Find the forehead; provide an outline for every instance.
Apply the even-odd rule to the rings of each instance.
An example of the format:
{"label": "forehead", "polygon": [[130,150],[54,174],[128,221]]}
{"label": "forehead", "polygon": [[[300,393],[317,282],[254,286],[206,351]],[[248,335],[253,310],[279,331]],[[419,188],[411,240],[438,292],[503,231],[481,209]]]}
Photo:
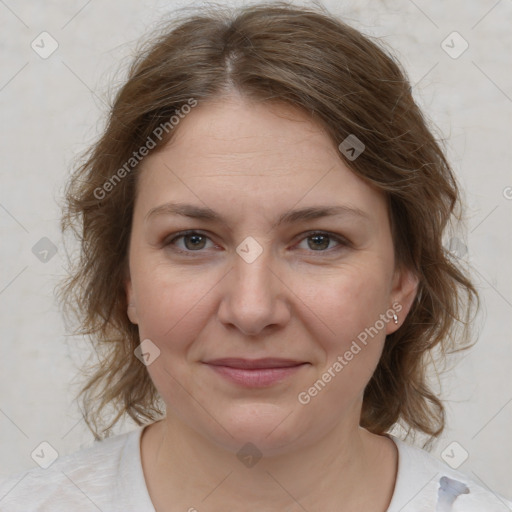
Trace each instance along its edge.
{"label": "forehead", "polygon": [[[274,176],[279,169],[290,171],[290,161],[296,164],[307,159],[304,163],[330,160],[325,152],[336,153],[334,145],[323,131],[304,113],[285,104],[258,103],[236,96],[201,103],[180,121],[176,128],[175,136],[157,155],[165,157],[171,155],[181,161],[186,160],[192,164],[206,158],[211,165],[202,167],[206,174],[211,167],[213,176],[218,174],[218,166],[222,165],[227,172],[233,171],[234,176],[247,175],[247,171],[257,170],[259,175],[270,173]],[[151,155],[143,167],[152,161]],[[299,172],[302,166],[294,165]],[[266,169],[265,164],[273,168]]]}
{"label": "forehead", "polygon": [[385,201],[383,194],[371,187],[345,165],[339,154],[337,147],[324,131],[305,114],[286,105],[254,103],[237,97],[201,103],[181,120],[171,142],[155,154],[151,154],[141,163],[138,190],[138,201],[143,203],[146,211],[168,201],[177,200],[225,210],[235,206],[258,211],[296,205],[305,206],[310,203],[349,204],[364,210],[382,210]]}

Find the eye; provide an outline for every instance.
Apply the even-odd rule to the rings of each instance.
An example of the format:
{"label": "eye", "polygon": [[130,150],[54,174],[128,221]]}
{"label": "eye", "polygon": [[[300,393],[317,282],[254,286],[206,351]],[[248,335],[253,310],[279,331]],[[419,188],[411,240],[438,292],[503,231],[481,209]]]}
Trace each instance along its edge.
{"label": "eye", "polygon": [[[172,250],[180,253],[189,254],[193,252],[200,252],[206,248],[207,241],[211,241],[207,235],[198,231],[190,230],[174,234],[176,235],[162,243],[166,247],[173,246]],[[327,232],[311,232],[301,238],[301,242],[307,241],[307,245],[311,252],[329,252],[338,250],[350,246],[350,242],[343,237]],[[333,240],[337,243],[336,247],[329,249],[329,246]],[[180,247],[178,242],[183,241],[183,245]]]}
{"label": "eye", "polygon": [[180,248],[177,249],[178,252],[186,253],[187,252],[197,252],[204,248],[205,244],[205,241],[210,239],[205,234],[195,231],[187,231],[176,234],[178,235],[164,243],[165,246],[171,245],[176,246],[178,240],[183,239],[185,247],[185,250]]}
{"label": "eye", "polygon": [[339,247],[335,247],[333,250],[339,249],[341,245],[341,247],[349,245],[348,241],[343,238],[344,237],[337,236],[327,232],[315,232],[307,234],[309,235],[301,240],[311,241],[313,242],[306,244],[315,252],[330,252],[331,250],[326,250],[329,246],[331,241],[335,240]]}

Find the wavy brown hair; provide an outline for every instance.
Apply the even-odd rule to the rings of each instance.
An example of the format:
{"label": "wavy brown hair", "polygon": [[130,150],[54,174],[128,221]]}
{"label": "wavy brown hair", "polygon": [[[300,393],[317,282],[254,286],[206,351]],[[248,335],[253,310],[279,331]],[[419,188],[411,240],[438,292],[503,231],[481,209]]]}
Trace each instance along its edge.
{"label": "wavy brown hair", "polygon": [[[236,92],[254,101],[285,103],[307,113],[313,121],[321,124],[336,146],[352,133],[366,145],[358,159],[349,162],[340,151],[340,157],[359,176],[387,195],[397,265],[412,269],[419,278],[418,294],[401,328],[387,336],[381,359],[364,393],[360,425],[377,435],[388,432],[397,422],[409,432],[429,435],[426,447],[443,432],[446,412],[438,395],[432,390],[427,369],[435,358],[443,362],[448,354],[473,346],[469,339],[472,307],[479,304],[478,294],[463,263],[444,248],[443,237],[454,219],[461,223],[462,203],[460,189],[443,150],[413,98],[409,81],[399,63],[381,44],[338,19],[321,6],[300,6],[274,2],[235,9],[213,5],[191,13],[187,10],[179,12],[138,49],[123,85],[114,97],[102,137],[85,153],[66,186],[61,227],[64,232],[70,228],[81,243],[78,256],[72,261],[69,275],[59,286],[58,294],[67,316],[71,312],[77,325],[73,333],[88,336],[98,357],[80,391],[84,419],[97,440],[108,436],[110,428],[128,414],[139,426],[162,418],[165,406],[144,365],[133,354],[140,341],[137,326],[129,322],[124,284],[128,268],[128,250],[136,188],[138,164],[111,187],[104,187],[150,136],[191,98],[200,103]],[[157,152],[179,129],[179,124],[151,150]],[[108,408],[115,413],[106,421]]]}

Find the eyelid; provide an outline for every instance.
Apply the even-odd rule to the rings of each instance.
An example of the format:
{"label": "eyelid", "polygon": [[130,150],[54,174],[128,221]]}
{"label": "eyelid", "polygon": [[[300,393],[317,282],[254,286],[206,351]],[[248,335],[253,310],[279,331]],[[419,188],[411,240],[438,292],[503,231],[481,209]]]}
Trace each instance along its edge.
{"label": "eyelid", "polygon": [[[354,245],[347,238],[342,235],[327,231],[317,230],[310,230],[297,235],[299,238],[297,243],[315,235],[327,235],[332,240],[337,242],[338,246],[330,249],[318,251],[307,251],[312,253],[329,254],[343,247],[351,247]],[[191,229],[174,233],[162,241],[162,246],[165,247],[175,245],[173,242],[185,236],[196,234],[204,237],[213,242],[210,236],[204,231],[195,229]],[[183,254],[192,254],[196,251],[200,255],[204,250],[192,251],[175,248],[174,251]]]}

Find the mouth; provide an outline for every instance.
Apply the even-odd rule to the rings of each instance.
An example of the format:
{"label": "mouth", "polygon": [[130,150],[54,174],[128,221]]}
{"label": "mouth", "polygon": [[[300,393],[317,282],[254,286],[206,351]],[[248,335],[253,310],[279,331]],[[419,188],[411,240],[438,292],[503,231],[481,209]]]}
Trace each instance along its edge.
{"label": "mouth", "polygon": [[302,364],[307,364],[307,363],[299,361],[287,359],[274,358],[252,359],[254,360],[238,358],[224,358],[222,359],[216,359],[204,362],[207,364],[215,366],[221,366],[242,369],[264,369],[287,368],[298,366]]}
{"label": "mouth", "polygon": [[225,358],[203,362],[209,367],[218,375],[235,384],[250,388],[259,387],[267,387],[278,383],[295,374],[302,368],[310,364],[310,363],[287,359],[271,358],[257,359],[253,360],[237,358]]}

